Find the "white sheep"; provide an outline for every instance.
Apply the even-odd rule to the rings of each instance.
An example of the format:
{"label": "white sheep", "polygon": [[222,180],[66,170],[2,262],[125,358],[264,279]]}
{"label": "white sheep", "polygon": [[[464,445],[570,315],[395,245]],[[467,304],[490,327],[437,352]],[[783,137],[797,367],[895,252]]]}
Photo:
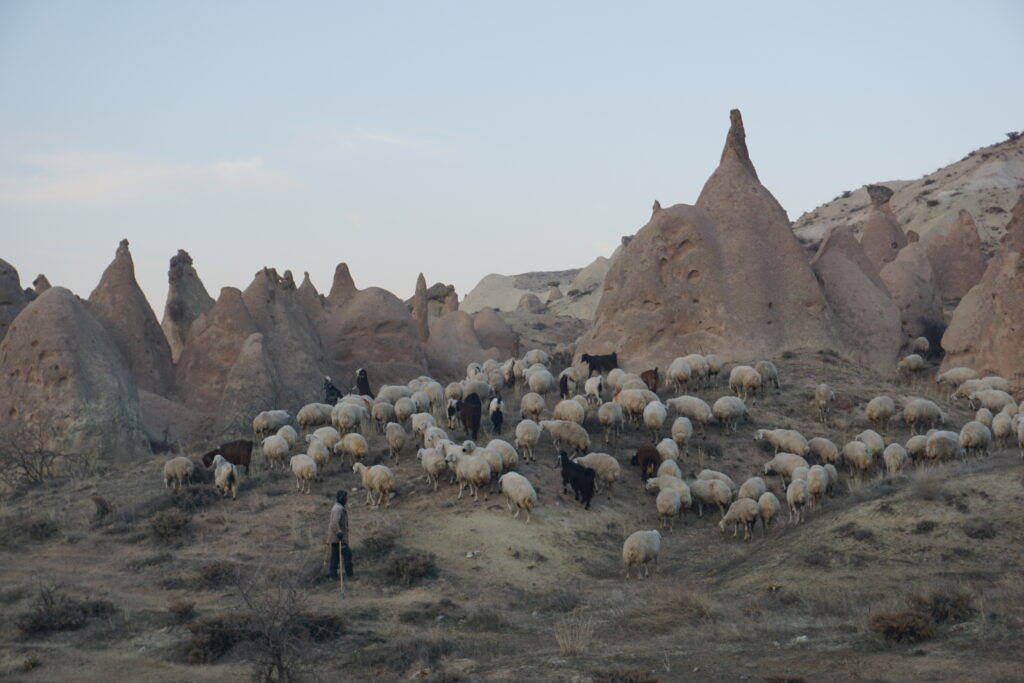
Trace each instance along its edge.
{"label": "white sheep", "polygon": [[626,570],[626,580],[630,578],[631,569],[635,566],[637,567],[637,578],[640,578],[640,568],[643,568],[645,577],[650,576],[649,563],[653,562],[656,566],[661,547],[661,534],[656,530],[636,531],[628,537],[624,543],[622,555]]}
{"label": "white sheep", "polygon": [[463,392],[464,398],[474,393],[480,398],[482,405],[493,396],[494,391],[488,382],[480,380],[475,381],[467,381],[463,382]]}
{"label": "white sheep", "polygon": [[873,457],[881,456],[885,446],[884,439],[875,431],[869,429],[861,432],[854,439],[863,443],[869,447]]}
{"label": "white sheep", "polygon": [[584,392],[588,402],[599,406],[603,401],[602,396],[604,388],[604,384],[603,377],[599,375],[595,377],[591,377],[586,380],[584,386]]}
{"label": "white sheep", "polygon": [[692,499],[698,505],[698,513],[701,518],[703,505],[717,505],[723,517],[726,511],[726,506],[732,502],[732,491],[726,482],[719,479],[698,479],[688,483]]}
{"label": "white sheep", "polygon": [[932,431],[928,436],[925,453],[927,458],[934,461],[955,459],[965,457],[965,451],[960,445],[959,433],[948,431]]}
{"label": "white sheep", "polygon": [[395,419],[402,424],[408,422],[413,414],[419,412],[418,404],[410,397],[401,397],[394,403]]}
{"label": "white sheep", "polygon": [[215,486],[224,498],[230,493],[233,500],[237,500],[237,490],[239,482],[239,474],[236,466],[230,463],[221,455],[217,454],[214,458],[212,464]]}
{"label": "white sheep", "polygon": [[930,349],[930,341],[925,337],[919,336],[910,343],[910,350],[918,354],[927,355]]}
{"label": "white sheep", "polygon": [[1014,434],[1014,428],[1012,418],[1003,411],[993,417],[991,425],[992,437],[995,442],[999,444],[1004,444]]}
{"label": "white sheep", "polygon": [[679,449],[673,439],[665,438],[657,443],[655,447],[662,461],[670,460],[675,461],[679,459]]}
{"label": "white sheep", "polygon": [[529,392],[522,396],[520,401],[521,405],[521,418],[528,419],[535,421],[539,421],[545,409],[545,400],[539,393]]}
{"label": "white sheep", "polygon": [[311,457],[306,454],[298,454],[290,458],[290,466],[292,471],[296,478],[296,491],[309,494],[311,490],[311,484],[318,476],[316,463]]}
{"label": "white sheep", "polygon": [[788,504],[790,512],[790,522],[796,524],[802,523],[804,516],[804,507],[810,502],[810,494],[807,482],[799,479],[794,479],[788,486],[786,491]]}
{"label": "white sheep", "polygon": [[261,444],[261,449],[268,464],[268,469],[275,470],[278,464],[283,464],[284,458],[288,456],[290,449],[287,440],[277,434],[266,437]]}
{"label": "white sheep", "polygon": [[544,420],[539,423],[541,428],[549,433],[556,448],[560,449],[566,447],[573,449],[581,453],[586,453],[590,447],[590,439],[585,429],[580,425],[573,422],[561,420]]}
{"label": "white sheep", "polygon": [[810,504],[812,508],[818,507],[821,505],[824,495],[828,492],[831,482],[829,474],[825,468],[819,465],[814,465],[809,469],[806,479],[810,500]]}
{"label": "white sheep", "polygon": [[699,354],[689,354],[681,358],[691,367],[691,380],[699,387],[707,386],[710,375],[710,367],[706,358]]}
{"label": "white sheep", "polygon": [[669,399],[665,402],[667,406],[681,416],[686,417],[699,425],[699,429],[702,434],[705,433],[705,427],[712,417],[712,411],[709,405],[704,401],[697,397],[687,395]]}
{"label": "white sheep", "polygon": [[748,365],[737,365],[731,369],[729,379],[729,388],[736,396],[741,398],[745,401],[750,393],[756,396],[759,389],[761,389],[763,384],[763,379],[760,373],[752,367]]}
{"label": "white sheep", "polygon": [[445,386],[444,393],[445,399],[449,401],[456,401],[463,398],[463,388],[461,384],[457,382],[452,382]]}
{"label": "white sheep", "polygon": [[906,449],[898,443],[890,443],[884,450],[882,455],[887,471],[889,475],[895,475],[902,469],[908,458]]}
{"label": "white sheep", "polygon": [[317,465],[317,481],[322,481],[322,474],[326,469],[329,461],[330,451],[324,444],[312,435],[306,436],[307,448],[307,454]]}
{"label": "white sheep", "polygon": [[361,461],[368,453],[368,445],[366,439],[361,435],[357,433],[350,433],[343,436],[336,444],[334,448],[335,453],[345,456],[346,455],[350,456],[352,462]]}
{"label": "white sheep", "polygon": [[436,448],[441,441],[449,440],[449,435],[444,429],[434,426],[436,427],[430,427],[424,432],[422,444],[424,448]]}
{"label": "white sheep", "polygon": [[1008,393],[1012,391],[1012,386],[1009,380],[1000,376],[987,376],[982,378],[982,380],[988,383],[992,390],[999,390]]}
{"label": "white sheep", "polygon": [[[367,411],[361,404],[339,402],[332,410],[331,421],[332,425],[337,429],[340,434],[346,434],[360,429],[367,416]],[[411,402],[410,398],[405,400]]]}
{"label": "white sheep", "polygon": [[760,515],[758,504],[756,501],[748,498],[740,498],[732,503],[728,510],[719,523],[720,530],[724,533],[727,525],[731,523],[734,529],[734,537],[737,537],[738,525],[743,523],[745,532],[743,541],[749,540],[752,536],[753,527]]}
{"label": "white sheep", "polygon": [[312,435],[330,449],[333,449],[334,446],[341,437],[335,428],[328,426],[324,426],[315,430]]}
{"label": "white sheep", "polygon": [[298,438],[298,434],[294,428],[290,425],[285,425],[276,431],[277,435],[282,437],[288,442],[290,447],[294,446]]}
{"label": "white sheep", "polygon": [[416,438],[423,442],[426,431],[432,427],[437,427],[437,423],[435,418],[430,412],[418,412],[410,415],[410,420],[411,430]]}
{"label": "white sheep", "polygon": [[275,432],[287,424],[291,423],[291,416],[286,410],[272,410],[270,411],[262,411],[254,418],[253,425],[253,430],[258,438],[263,438]]}
{"label": "white sheep", "polygon": [[659,401],[653,401],[646,406],[643,411],[643,418],[645,426],[650,430],[652,441],[657,441],[661,429],[667,417],[667,410],[664,404]]}
{"label": "white sheep", "polygon": [[613,395],[621,389],[621,384],[622,378],[626,375],[625,371],[617,367],[609,371],[606,377],[606,385]]}
{"label": "white sheep", "polygon": [[623,389],[614,395],[613,401],[621,406],[626,417],[631,423],[638,424],[642,418],[643,414],[648,402],[645,397],[642,389]]}
{"label": "white sheep", "polygon": [[165,488],[172,488],[180,489],[183,485],[191,483],[195,467],[194,463],[189,458],[182,456],[178,456],[167,461],[164,466],[163,471],[163,475],[165,483]]}
{"label": "white sheep", "polygon": [[731,495],[735,496],[738,488],[733,479],[727,475],[719,471],[708,469],[703,469],[698,473],[697,478],[699,480],[707,480],[716,479],[724,482],[729,487]]}
{"label": "white sheep", "polygon": [[605,485],[610,489],[613,485],[620,477],[621,471],[621,467],[618,461],[611,455],[604,453],[589,453],[583,456],[579,456],[572,459],[575,462],[594,471],[596,476],[596,483]]}
{"label": "white sheep", "polygon": [[524,458],[528,461],[535,460],[534,449],[538,444],[541,434],[541,428],[536,422],[530,419],[525,419],[516,424],[515,435],[515,445],[522,450]]}
{"label": "white sheep", "polygon": [[672,438],[683,451],[684,456],[688,454],[688,441],[692,438],[693,432],[692,422],[686,417],[677,417],[672,424],[671,433]]}
{"label": "white sheep", "polygon": [[839,477],[838,471],[834,465],[830,464],[827,464],[823,466],[827,474],[829,482],[828,483],[827,492],[830,496],[834,495],[838,491]]}
{"label": "white sheep", "polygon": [[773,492],[766,492],[760,496],[757,502],[759,515],[763,528],[763,535],[767,536],[767,530],[773,520],[781,508],[780,502]]}
{"label": "white sheep", "polygon": [[1012,397],[1007,392],[996,389],[990,389],[971,393],[968,397],[969,403],[973,408],[979,405],[995,412],[1000,412],[1008,404],[1016,404]]}
{"label": "white sheep", "polygon": [[[446,460],[449,467],[453,472],[459,484],[459,500],[463,497],[464,488],[468,485],[475,502],[479,500],[478,495],[481,488],[486,486],[490,483],[492,475],[492,468],[485,459],[478,455],[462,455],[455,453],[447,453]],[[487,501],[487,491],[484,489],[484,500]]]}
{"label": "white sheep", "polygon": [[782,429],[766,430],[762,429],[756,431],[753,439],[757,442],[766,441],[772,445],[775,453],[783,452],[796,454],[804,457],[810,453],[808,443],[805,437],[797,431],[788,429]]}
{"label": "white sheep", "polygon": [[410,398],[413,392],[409,387],[400,385],[382,385],[378,390],[375,400],[382,401],[387,401],[393,405],[401,398]]}
{"label": "white sheep", "polygon": [[690,507],[691,495],[690,486],[681,479],[672,475],[663,475],[649,478],[644,483],[644,488],[648,491],[658,491],[667,488],[671,488],[679,492],[681,497],[684,501],[685,507]]}
{"label": "white sheep", "polygon": [[809,467],[798,467],[793,470],[791,476],[792,480],[800,480],[807,481],[809,471]]}
{"label": "white sheep", "polygon": [[371,416],[375,423],[378,433],[383,433],[385,425],[390,422],[394,422],[397,418],[394,406],[390,402],[384,401],[378,401],[373,406],[371,410]]}
{"label": "white sheep", "polygon": [[644,390],[649,388],[646,382],[638,375],[630,373],[623,376],[620,383],[620,391],[625,390]]}
{"label": "white sheep", "polygon": [[674,519],[679,516],[682,505],[680,495],[678,491],[670,488],[665,488],[660,491],[656,498],[656,508],[661,519],[661,526],[664,530],[667,526],[670,531],[674,531]]}
{"label": "white sheep", "polygon": [[970,379],[959,384],[951,394],[951,399],[965,399],[971,394],[975,392],[989,390],[994,388],[989,382],[984,379]]}
{"label": "white sheep", "polygon": [[691,378],[692,371],[690,365],[681,356],[673,360],[666,373],[667,382],[672,386],[676,393],[680,393],[688,384]]}
{"label": "white sheep", "polygon": [[772,383],[775,387],[777,393],[781,391],[778,371],[775,365],[772,361],[764,360],[760,360],[755,365],[756,371],[760,374],[762,379],[761,386],[761,393],[767,395],[767,387]]}
{"label": "white sheep", "polygon": [[750,477],[741,485],[737,494],[737,498],[748,498],[757,501],[768,490],[767,485],[762,477]]}
{"label": "white sheep", "polygon": [[717,378],[723,368],[723,363],[720,357],[715,354],[708,354],[703,356],[708,368],[708,376],[707,378],[709,387]]}
{"label": "white sheep", "polygon": [[818,419],[823,423],[827,423],[831,408],[831,403],[835,401],[835,393],[828,384],[822,383],[815,388],[815,403],[818,413]]}
{"label": "white sheep", "polygon": [[389,454],[397,464],[399,455],[406,442],[406,433],[403,427],[399,423],[393,422],[389,422],[385,428],[385,437],[387,442]]}
{"label": "white sheep", "polygon": [[361,462],[357,462],[352,466],[352,471],[360,475],[363,486],[367,493],[365,504],[378,508],[383,501],[384,507],[389,507],[391,495],[395,484],[395,478],[393,472],[387,467],[379,464],[368,468]]}
{"label": "white sheep", "polygon": [[659,466],[656,473],[656,476],[671,476],[682,479],[682,472],[674,460],[666,459]]}
{"label": "white sheep", "polygon": [[914,353],[903,357],[897,362],[897,373],[901,376],[906,377],[913,374],[918,373],[924,370],[926,366],[924,358],[918,354]]}
{"label": "white sheep", "polygon": [[512,470],[518,464],[519,456],[515,448],[509,442],[499,439],[491,439],[486,446],[487,449],[499,455],[502,463],[502,471],[507,472]]}
{"label": "white sheep", "polygon": [[543,395],[557,391],[557,384],[552,374],[545,367],[541,367],[527,372],[526,385],[532,392]]}
{"label": "white sheep", "polygon": [[438,477],[447,470],[447,466],[444,455],[438,448],[420,448],[417,453],[417,458],[420,462],[425,473],[427,482],[432,485],[434,493],[437,491],[438,481]]}
{"label": "white sheep", "polygon": [[904,422],[911,427],[912,434],[917,434],[919,430],[923,425],[927,425],[932,428],[936,427],[944,422],[944,417],[941,411],[935,403],[927,399],[919,398],[915,398],[906,404],[904,408],[903,415]]}
{"label": "white sheep", "polygon": [[605,442],[610,444],[618,434],[622,432],[623,416],[623,411],[620,404],[612,402],[608,402],[601,405],[598,410],[598,419],[602,426],[604,432]]}
{"label": "white sheep", "polygon": [[991,411],[986,408],[980,408],[976,413],[975,420],[982,423],[991,428],[992,427],[993,415]]}
{"label": "white sheep", "polygon": [[491,474],[490,487],[492,492],[496,491],[498,477],[504,472],[504,463],[502,457],[498,452],[490,450],[485,447],[478,447],[471,439],[463,442],[462,449],[462,453],[466,455],[475,455],[481,457],[487,462],[491,469]]}
{"label": "white sheep", "polygon": [[926,448],[928,439],[928,435],[917,435],[912,437],[906,442],[905,447],[908,457],[917,460],[926,457]]}
{"label": "white sheep", "polygon": [[586,416],[586,409],[580,406],[579,403],[571,399],[566,399],[557,403],[552,413],[554,420],[567,420],[582,425]]}
{"label": "white sheep", "polygon": [[325,403],[311,403],[304,406],[299,410],[296,416],[296,422],[302,431],[311,427],[318,427],[330,424],[330,417],[333,406]]}
{"label": "white sheep", "polygon": [[956,367],[939,374],[936,378],[936,384],[946,384],[952,386],[954,389],[967,380],[979,378],[979,373],[971,368],[963,367]]}
{"label": "white sheep", "polygon": [[973,455],[980,456],[988,455],[987,454],[992,442],[992,433],[990,429],[982,423],[975,421],[971,421],[964,425],[961,430],[959,436],[959,446],[964,449],[967,456]]}
{"label": "white sheep", "polygon": [[778,452],[772,459],[765,463],[764,468],[764,474],[769,474],[772,472],[778,473],[781,477],[783,486],[786,486],[786,479],[792,477],[792,472],[798,467],[808,467],[807,461],[799,455],[783,452]]}
{"label": "white sheep", "polygon": [[869,401],[865,409],[865,415],[870,424],[877,425],[878,429],[884,432],[889,421],[896,411],[896,406],[894,400],[887,396],[876,396]]}
{"label": "white sheep", "polygon": [[814,437],[808,441],[809,455],[813,455],[821,464],[830,463],[834,465],[839,463],[839,451],[837,446],[830,440],[822,437]]}
{"label": "white sheep", "polygon": [[722,426],[725,431],[737,432],[739,421],[747,417],[747,411],[745,403],[740,398],[732,396],[723,396],[716,400],[712,407],[713,414]]}
{"label": "white sheep", "polygon": [[541,349],[536,348],[528,351],[524,354],[523,359],[524,364],[528,367],[538,364],[547,366],[549,362],[549,357],[548,353]]}
{"label": "white sheep", "polygon": [[844,445],[843,452],[843,457],[849,467],[855,474],[858,479],[867,471],[872,467],[873,461],[871,448],[861,441],[854,440]]}
{"label": "white sheep", "polygon": [[513,518],[517,518],[522,510],[526,510],[526,523],[529,524],[531,517],[531,513],[536,504],[537,496],[535,489],[526,477],[516,472],[507,472],[500,477],[498,481],[500,489],[505,495],[508,508],[510,512],[515,508]]}

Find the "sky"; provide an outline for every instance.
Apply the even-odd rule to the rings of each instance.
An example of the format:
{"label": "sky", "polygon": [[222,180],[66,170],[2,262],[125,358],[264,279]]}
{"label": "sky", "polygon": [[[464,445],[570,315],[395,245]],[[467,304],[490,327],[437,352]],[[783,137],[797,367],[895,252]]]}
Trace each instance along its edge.
{"label": "sky", "polygon": [[751,157],[762,181],[795,220],[805,211],[868,182],[919,177],[1024,127],[1024,2],[557,2],[301,2],[0,0],[0,257],[17,267],[25,286],[39,273],[87,298],[123,237],[129,239],[139,281],[159,318],[163,311],[169,258],[186,248],[212,297],[224,286],[246,287],[264,265],[309,275],[319,290],[328,291],[336,263],[347,261],[358,287],[381,286],[407,299],[421,270],[430,283],[452,283],[463,296],[485,275],[583,267],[644,225],[652,203],[693,203],[718,162],[733,107],[742,110]]}

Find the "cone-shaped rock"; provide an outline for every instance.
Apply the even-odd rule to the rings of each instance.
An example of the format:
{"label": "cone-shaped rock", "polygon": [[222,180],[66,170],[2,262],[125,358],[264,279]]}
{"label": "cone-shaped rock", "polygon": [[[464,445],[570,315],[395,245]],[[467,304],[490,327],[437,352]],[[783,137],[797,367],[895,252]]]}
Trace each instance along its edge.
{"label": "cone-shaped rock", "polygon": [[0,346],[0,410],[4,423],[13,433],[26,435],[35,429],[41,429],[46,448],[104,458],[146,454],[149,450],[132,375],[108,330],[93,317],[82,301],[65,288],[53,286],[27,306],[14,321]]}
{"label": "cone-shaped rock", "polygon": [[134,266],[127,240],[122,240],[113,261],[104,272],[98,285],[89,296],[88,307],[93,316],[107,328],[126,361],[138,387],[165,396],[173,386],[174,371],[168,341],[151,307],[135,279]]}
{"label": "cone-shaped rock", "polygon": [[551,304],[549,303],[556,301],[564,296],[561,290],[557,285],[552,285],[554,286],[550,286],[547,295],[547,303]]}
{"label": "cone-shaped rock", "polygon": [[44,274],[40,274],[33,282],[33,287],[37,297],[52,286]]}
{"label": "cone-shaped rock", "polygon": [[824,292],[844,339],[865,341],[849,345],[852,359],[883,373],[892,372],[902,341],[900,312],[872,263],[867,258],[862,248],[846,226],[836,226],[830,232],[820,246],[811,264]]}
{"label": "cone-shaped rock", "polygon": [[327,297],[329,303],[334,306],[339,306],[344,305],[347,300],[357,292],[356,286],[348,268],[347,263],[342,262],[337,265],[332,283],[332,287]]}
{"label": "cone-shaped rock", "polygon": [[443,307],[442,306],[441,315],[458,310],[459,310],[459,302],[457,294],[453,287],[446,295]]}
{"label": "cone-shaped rock", "polygon": [[319,329],[321,319],[324,313],[325,301],[324,297],[320,295],[316,288],[312,283],[308,272],[305,271],[303,281],[297,289],[297,297],[310,319],[317,323]]}
{"label": "cone-shaped rock", "polygon": [[496,348],[486,349],[482,347],[474,329],[473,319],[463,311],[452,311],[440,317],[433,327],[427,345],[427,354],[429,369],[432,376],[451,381],[462,376],[469,362],[481,362],[489,358],[499,359],[502,352]]}
{"label": "cone-shaped rock", "polygon": [[223,441],[246,437],[251,434],[253,417],[272,406],[278,407],[298,404],[280,403],[279,397],[283,392],[281,387],[276,386],[274,366],[264,345],[264,335],[255,332],[245,340],[234,363],[225,376],[220,406],[216,413],[214,436]]}
{"label": "cone-shaped rock", "polygon": [[576,345],[579,352],[593,354],[617,353],[625,368],[640,370],[666,363],[676,356],[691,352],[723,352],[730,328],[743,335],[742,329],[731,324],[728,305],[730,299],[718,229],[709,215],[698,207],[676,205],[657,212],[611,262],[593,324]]}
{"label": "cone-shaped rock", "polygon": [[965,295],[955,310],[948,328],[942,340],[942,346],[946,353],[942,369],[961,365],[974,368],[984,375],[996,374],[1007,378],[1018,387],[1024,384],[1024,353],[1021,341],[1024,337],[1024,262],[1024,193],[1012,209],[1011,218],[999,249],[991,259],[980,282]]}
{"label": "cone-shaped rock", "polygon": [[872,203],[864,226],[861,243],[865,253],[879,272],[885,264],[894,260],[901,249],[909,243],[889,203],[893,192],[890,188],[879,185],[868,185],[867,190]]}
{"label": "cone-shaped rock", "polygon": [[18,271],[11,265],[0,258],[0,341],[2,341],[10,324],[18,315],[28,302],[21,286]]}
{"label": "cone-shaped rock", "polygon": [[527,293],[522,295],[517,306],[517,311],[533,313],[542,313],[545,309],[544,304],[536,294],[531,293]]}
{"label": "cone-shaped rock", "polygon": [[720,164],[705,185],[696,203],[714,222],[724,268],[731,287],[730,314],[742,321],[743,329],[725,341],[728,346],[714,349],[717,353],[744,359],[774,356],[787,349],[800,347],[829,348],[835,342],[827,304],[790,225],[786,212],[769,191],[760,183],[746,147],[743,124],[739,110],[732,110],[730,127]]}
{"label": "cone-shaped rock", "polygon": [[496,347],[501,351],[503,358],[519,355],[517,336],[513,331],[497,314],[491,307],[484,307],[473,316],[473,327],[481,347],[485,348]]}
{"label": "cone-shaped rock", "polygon": [[412,318],[422,343],[426,343],[429,335],[429,318],[427,294],[427,286],[423,273],[420,273],[417,279],[414,296],[412,301],[411,312]]}
{"label": "cone-shaped rock", "polygon": [[208,293],[194,268],[191,256],[184,250],[180,250],[171,258],[168,274],[169,286],[163,319],[161,325],[170,347],[173,362],[178,362],[192,324],[198,316],[210,310],[215,303]]}
{"label": "cone-shaped rock", "polygon": [[927,255],[932,268],[940,295],[944,298],[962,298],[984,275],[986,264],[976,224],[970,214],[965,210],[961,210],[953,227],[944,235],[935,235],[927,242]]}
{"label": "cone-shaped rock", "polygon": [[893,300],[899,308],[903,333],[903,343],[907,343],[926,332],[926,320],[942,321],[942,303],[935,285],[933,273],[923,244],[916,242],[901,249],[894,260],[884,265],[880,274]]}

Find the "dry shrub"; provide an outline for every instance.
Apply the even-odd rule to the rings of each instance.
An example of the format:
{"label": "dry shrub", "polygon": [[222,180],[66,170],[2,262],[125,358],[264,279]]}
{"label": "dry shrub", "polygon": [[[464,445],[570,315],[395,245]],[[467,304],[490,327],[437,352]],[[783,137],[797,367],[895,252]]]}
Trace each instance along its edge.
{"label": "dry shrub", "polygon": [[397,530],[392,527],[386,527],[376,530],[371,530],[371,532],[364,540],[359,554],[361,558],[368,559],[372,559],[384,557],[395,548],[398,534]]}
{"label": "dry shrub", "polygon": [[930,520],[920,520],[915,527],[913,533],[918,534],[926,534],[931,532],[938,526],[937,522]]}
{"label": "dry shrub", "polygon": [[56,632],[81,629],[90,619],[108,617],[114,613],[114,607],[110,602],[97,600],[81,601],[73,599],[64,594],[58,586],[46,586],[40,588],[39,594],[31,610],[18,616],[15,623],[22,635],[27,638],[49,635]]}
{"label": "dry shrub", "polygon": [[464,622],[464,627],[476,632],[485,632],[508,631],[510,627],[501,617],[498,613],[492,610],[479,609],[467,617]]}
{"label": "dry shrub", "polygon": [[594,683],[658,683],[658,679],[647,670],[636,668],[621,668],[617,669],[593,670],[590,672],[593,679]]}
{"label": "dry shrub", "polygon": [[248,614],[229,613],[200,617],[188,626],[191,635],[184,648],[184,660],[190,664],[203,664],[216,662],[236,645],[246,640],[249,636],[249,627],[251,618]]}
{"label": "dry shrub", "polygon": [[543,611],[569,612],[578,607],[581,603],[581,599],[578,594],[568,589],[562,588],[557,588],[542,596],[539,601],[539,608]]}
{"label": "dry shrub", "polygon": [[212,487],[192,485],[171,491],[171,501],[173,506],[183,512],[195,512],[215,504],[221,499],[220,494]]}
{"label": "dry shrub", "polygon": [[392,585],[397,585],[405,587],[410,587],[425,579],[436,576],[436,567],[435,556],[431,553],[416,550],[412,550],[391,556],[384,563],[380,574],[385,583]]}
{"label": "dry shrub", "polygon": [[555,624],[555,637],[559,647],[560,655],[567,656],[582,654],[592,639],[595,627],[594,621],[578,609],[569,614],[564,616]]}
{"label": "dry shrub", "polygon": [[904,643],[916,643],[933,638],[936,632],[934,622],[930,615],[913,609],[906,609],[896,612],[886,612],[873,615],[869,622],[869,628],[883,637],[887,642]]}
{"label": "dry shrub", "polygon": [[166,509],[154,513],[150,518],[150,526],[157,539],[163,542],[170,543],[181,541],[189,532],[191,519],[189,515],[177,509]]}
{"label": "dry shrub", "polygon": [[972,606],[972,596],[964,591],[956,589],[939,589],[933,591],[928,595],[920,593],[913,593],[907,596],[907,604],[913,610],[929,614],[936,624],[950,623],[955,624],[965,621],[975,614],[976,610]]}
{"label": "dry shrub", "polygon": [[454,644],[443,636],[439,631],[433,630],[425,636],[407,634],[390,638],[385,642],[371,645],[354,654],[352,664],[358,667],[374,670],[382,669],[396,673],[407,672],[411,667],[430,668],[443,658],[452,654],[454,650]]}
{"label": "dry shrub", "polygon": [[980,540],[986,540],[994,538],[996,534],[994,526],[990,521],[982,518],[975,518],[964,522],[964,533],[970,538]]}
{"label": "dry shrub", "polygon": [[931,469],[921,469],[911,478],[910,492],[912,496],[918,499],[928,501],[935,501],[945,497],[944,481],[938,472]]}
{"label": "dry shrub", "polygon": [[108,521],[114,511],[114,505],[104,498],[100,496],[92,496],[91,499],[95,508],[93,517],[91,523],[94,528]]}
{"label": "dry shrub", "polygon": [[239,570],[237,566],[233,563],[225,561],[219,561],[204,566],[200,568],[197,574],[197,582],[198,587],[208,589],[220,588],[230,583],[237,581]]}
{"label": "dry shrub", "polygon": [[190,601],[180,600],[176,600],[168,603],[168,612],[177,623],[186,623],[191,621],[196,617],[195,603]]}

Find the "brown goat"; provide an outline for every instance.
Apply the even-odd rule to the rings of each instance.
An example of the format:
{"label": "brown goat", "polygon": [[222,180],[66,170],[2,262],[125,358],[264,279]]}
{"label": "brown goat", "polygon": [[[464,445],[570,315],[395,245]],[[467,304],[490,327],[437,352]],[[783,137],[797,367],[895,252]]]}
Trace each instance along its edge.
{"label": "brown goat", "polygon": [[237,440],[231,442],[225,443],[203,455],[202,460],[205,467],[209,468],[217,454],[221,455],[231,464],[244,466],[247,474],[249,471],[253,446],[253,442],[249,440]]}
{"label": "brown goat", "polygon": [[641,445],[630,461],[633,466],[639,465],[641,469],[641,486],[645,483],[647,478],[654,476],[661,462],[661,458],[654,444],[645,443]]}
{"label": "brown goat", "polygon": [[640,377],[652,392],[657,392],[657,388],[659,379],[658,368],[654,368],[653,370],[648,370],[641,373]]}

